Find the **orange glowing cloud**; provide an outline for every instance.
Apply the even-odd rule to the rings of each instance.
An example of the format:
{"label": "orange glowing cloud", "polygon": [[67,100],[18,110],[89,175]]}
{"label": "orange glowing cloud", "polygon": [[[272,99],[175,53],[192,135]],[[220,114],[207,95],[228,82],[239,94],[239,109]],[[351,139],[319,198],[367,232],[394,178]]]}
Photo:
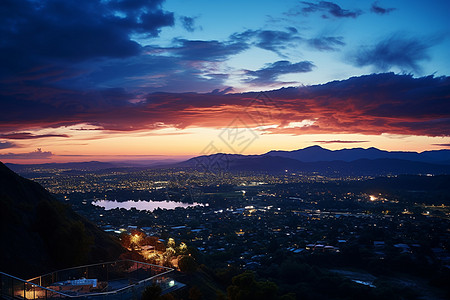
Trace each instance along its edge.
{"label": "orange glowing cloud", "polygon": [[26,133],[18,134],[13,132],[35,128],[53,128],[86,124],[94,128],[108,131],[129,132],[144,130],[157,130],[165,128],[177,128],[181,129],[194,127],[221,128],[228,126],[234,119],[239,118],[244,126],[257,129],[264,133],[280,134],[354,133],[375,135],[384,133],[409,135],[446,136],[450,135],[450,79],[446,77],[436,78],[432,77],[414,78],[408,75],[398,75],[389,73],[362,76],[315,86],[292,88],[285,88],[264,93],[242,93],[238,94],[156,93],[142,97],[141,101],[128,101],[137,97],[119,89],[86,93],[56,90],[35,96],[29,95],[25,96],[15,95],[14,101],[6,102],[4,120],[0,125],[0,130],[4,132],[3,138],[38,138]]}

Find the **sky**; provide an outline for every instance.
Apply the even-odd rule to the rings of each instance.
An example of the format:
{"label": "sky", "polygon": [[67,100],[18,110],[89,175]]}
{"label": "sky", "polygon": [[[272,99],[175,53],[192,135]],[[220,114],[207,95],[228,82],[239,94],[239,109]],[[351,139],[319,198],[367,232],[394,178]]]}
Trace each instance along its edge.
{"label": "sky", "polygon": [[301,1],[105,0],[2,0],[0,7],[0,162],[35,163],[97,160],[103,161],[180,159],[215,153],[259,154],[274,150],[293,150],[315,145],[330,149],[374,147],[391,151],[424,151],[450,148],[450,22],[448,18],[450,4],[447,0],[423,1]]}

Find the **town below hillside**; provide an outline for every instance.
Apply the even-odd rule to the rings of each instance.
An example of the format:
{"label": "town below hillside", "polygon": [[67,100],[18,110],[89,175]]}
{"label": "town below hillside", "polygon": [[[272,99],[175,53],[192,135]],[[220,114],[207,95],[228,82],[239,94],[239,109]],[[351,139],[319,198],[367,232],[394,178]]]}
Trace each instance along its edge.
{"label": "town below hillside", "polygon": [[[234,299],[246,291],[255,295],[262,291],[273,299],[343,299],[363,297],[370,299],[444,299],[449,296],[448,283],[450,272],[450,192],[449,175],[330,176],[301,174],[287,171],[276,174],[260,172],[201,172],[195,169],[109,169],[89,171],[39,167],[23,170],[26,176],[40,183],[60,200],[93,222],[105,232],[118,238],[128,251],[125,257],[175,268],[180,271],[181,281],[188,287],[171,295],[177,299],[186,299],[192,294],[193,299]],[[244,282],[251,282],[251,292]]]}

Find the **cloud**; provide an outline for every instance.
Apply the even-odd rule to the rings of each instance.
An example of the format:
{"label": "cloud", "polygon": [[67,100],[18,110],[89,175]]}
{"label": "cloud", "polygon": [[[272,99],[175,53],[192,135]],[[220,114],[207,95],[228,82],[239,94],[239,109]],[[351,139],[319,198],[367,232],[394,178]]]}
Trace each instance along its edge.
{"label": "cloud", "polygon": [[347,144],[354,143],[365,143],[370,141],[356,141],[340,140],[330,140],[328,141],[314,141],[314,143],[330,144],[335,143]]}
{"label": "cloud", "polygon": [[2,45],[0,49],[0,56],[4,58],[0,70],[4,74],[13,74],[18,72],[48,65],[54,62],[77,62],[97,58],[120,58],[138,55],[142,47],[133,39],[138,35],[149,37],[157,36],[162,27],[174,25],[173,13],[164,11],[161,6],[163,1],[159,0],[143,0],[125,1],[115,0],[107,1],[97,0],[87,1],[67,0],[63,1],[5,0],[0,3],[0,33],[2,37]]}
{"label": "cloud", "polygon": [[32,139],[44,138],[53,137],[61,137],[68,138],[69,136],[65,134],[49,134],[35,135],[31,133],[27,132],[19,132],[15,133],[12,133],[0,135],[0,138],[5,139],[13,139],[17,140]]}
{"label": "cloud", "polygon": [[150,52],[139,56],[120,60],[108,61],[98,65],[94,69],[91,73],[65,81],[60,81],[59,84],[64,86],[81,90],[93,90],[99,87],[113,87],[140,93],[152,91],[163,91],[184,92],[189,91],[208,92],[217,88],[225,88],[224,83],[228,79],[228,74],[222,74],[222,61],[215,57],[214,60],[208,61],[206,56],[200,60],[193,60],[176,55],[172,55],[164,50],[159,50],[164,52],[156,55],[154,52],[159,51],[151,47],[146,47],[144,51]]}
{"label": "cloud", "polygon": [[307,42],[309,46],[317,50],[322,51],[337,51],[340,47],[345,45],[345,43],[341,40],[344,38],[340,37],[320,37],[318,38],[308,39]]}
{"label": "cloud", "polygon": [[450,147],[450,143],[435,143],[437,144],[433,144],[431,145],[437,146]]}
{"label": "cloud", "polygon": [[[271,96],[275,99],[279,97],[284,97],[285,101],[277,101],[277,105],[281,107],[285,114],[284,118],[309,119],[316,118],[314,125],[303,129],[299,134],[310,133],[346,133],[379,134],[386,133],[406,135],[444,136],[450,136],[450,120],[449,116],[450,108],[450,77],[428,77],[414,78],[410,75],[397,75],[393,73],[384,73],[355,77],[341,81],[336,81],[325,84],[295,89],[284,89],[272,92]],[[291,130],[280,129],[271,129],[272,133],[296,133]]]}
{"label": "cloud", "polygon": [[67,80],[59,81],[60,85],[65,84],[70,87],[75,87],[80,90],[95,89],[99,86],[114,87],[130,90],[138,90],[140,94],[144,91],[160,91],[185,92],[189,91],[208,92],[214,89],[227,88],[224,84],[230,75],[223,71],[225,67],[224,62],[230,57],[240,53],[249,48],[248,44],[242,41],[230,40],[223,41],[211,40],[198,40],[174,39],[171,47],[145,46],[141,55],[119,60],[111,60],[95,65],[94,70],[88,74]]}
{"label": "cloud", "polygon": [[15,144],[8,141],[0,141],[0,149],[3,149],[12,148],[16,146]]}
{"label": "cloud", "polygon": [[357,53],[353,55],[353,63],[357,66],[371,66],[378,71],[386,71],[394,67],[398,68],[405,71],[413,71],[417,73],[421,72],[420,62],[429,59],[428,49],[434,45],[435,41],[426,41],[422,39],[414,38],[410,38],[399,34],[395,34],[383,40],[372,46],[367,46],[361,47]]}
{"label": "cloud", "polygon": [[261,48],[272,51],[277,52],[284,49],[289,44],[295,41],[299,41],[302,39],[297,36],[297,30],[291,27],[287,32],[280,31],[266,30],[262,30],[255,32],[258,39],[255,45]]}
{"label": "cloud", "polygon": [[190,17],[184,16],[180,17],[180,19],[181,22],[183,27],[189,32],[194,32],[196,29],[195,22],[196,18],[195,17]]}
{"label": "cloud", "polygon": [[374,13],[382,15],[388,14],[393,11],[397,9],[393,8],[384,8],[378,5],[378,2],[376,2],[372,4],[371,11]]}
{"label": "cloud", "polygon": [[[74,0],[51,6],[51,0],[36,8],[38,2],[25,0],[15,7],[8,8],[12,15],[17,10],[21,16],[20,4],[29,6],[23,10],[36,17],[24,20],[21,24],[29,29],[22,30],[33,33],[33,37],[28,39],[27,34],[10,34],[0,48],[0,56],[4,50],[0,67],[0,88],[7,88],[13,94],[17,92],[12,89],[27,91],[25,93],[37,95],[41,93],[57,93],[55,87],[77,93],[83,92],[93,98],[101,98],[103,95],[93,95],[101,89],[117,88],[141,94],[151,91],[156,92],[160,91],[185,92],[189,91],[204,92],[226,88],[229,75],[226,62],[231,57],[241,53],[253,46],[275,52],[282,56],[284,51],[304,42],[295,28],[289,27],[279,31],[273,30],[249,30],[231,36],[224,40],[193,40],[177,38],[172,40],[172,44],[164,47],[151,44],[151,39],[145,39],[147,45],[143,46],[137,43],[144,34],[142,27],[151,25],[141,24],[143,11],[162,15],[163,19],[172,20],[174,15],[161,9],[162,1],[103,1],[97,0],[81,4],[77,9],[86,8],[84,13],[75,9],[72,11],[80,13],[69,18],[69,11]],[[195,17],[180,17],[186,26],[195,26]],[[38,32],[42,37],[38,39],[38,33],[33,31],[41,22],[54,22]],[[24,109],[32,111],[35,101],[28,97],[23,103],[30,106]],[[150,36],[157,35],[162,26],[157,26],[154,33],[149,32]],[[1,22],[8,22],[0,19],[0,34],[3,27]],[[63,28],[71,40],[66,40]],[[47,12],[43,16],[36,11]],[[156,22],[159,17],[153,16]]]}
{"label": "cloud", "polygon": [[[247,49],[248,45],[234,41],[194,41],[175,39],[172,47],[165,48],[152,44],[152,37],[158,36],[162,28],[175,25],[174,14],[163,9],[164,0],[103,0],[81,1],[71,0],[63,1],[5,0],[0,3],[0,34],[2,38],[0,49],[0,88],[16,84],[14,88],[29,91],[51,92],[55,86],[63,90],[79,90],[92,96],[92,91],[111,87],[137,91],[142,94],[142,89],[154,91],[169,90],[176,92],[191,90],[206,92],[218,88],[226,88],[223,84],[226,78],[218,63],[222,62],[231,56]],[[195,29],[195,17],[182,16],[180,26],[184,25],[188,30]],[[33,100],[29,99],[30,111],[34,105]],[[145,41],[145,46],[138,42]]]}
{"label": "cloud", "polygon": [[160,48],[161,51],[165,51],[169,53],[187,60],[196,61],[222,61],[231,56],[239,53],[245,50],[250,46],[243,42],[225,41],[223,42],[215,40],[197,40],[175,39],[176,46],[165,48]]}
{"label": "cloud", "polygon": [[245,82],[256,85],[268,85],[279,82],[276,79],[281,75],[293,73],[302,73],[311,72],[314,67],[315,67],[313,63],[309,61],[302,61],[295,63],[291,63],[288,61],[283,60],[268,64],[265,67],[255,71],[247,70],[245,72],[250,78],[246,79]]}
{"label": "cloud", "polygon": [[305,44],[316,50],[323,51],[337,51],[339,47],[344,46],[343,37],[324,36],[308,39],[301,36],[296,28],[292,27],[288,27],[284,31],[280,30],[249,30],[239,33],[235,33],[230,36],[230,40],[237,41],[261,48],[276,53],[282,57],[285,57],[284,52],[290,49],[298,49],[300,44],[301,45]]}
{"label": "cloud", "polygon": [[337,18],[355,18],[362,14],[362,11],[358,10],[349,10],[341,8],[338,4],[332,2],[324,1],[320,1],[319,3],[305,2],[300,2],[305,5],[301,10],[302,13],[307,14],[315,12],[324,12],[323,18],[327,18],[331,16]]}
{"label": "cloud", "polygon": [[258,47],[266,50],[271,51],[283,56],[283,50],[294,46],[303,41],[303,38],[299,35],[297,30],[293,27],[288,27],[285,31],[277,30],[249,30],[239,33],[235,33],[231,35],[230,39],[238,42],[244,43]]}
{"label": "cloud", "polygon": [[[450,136],[450,77],[436,77],[430,76],[415,78],[411,75],[397,75],[393,73],[383,73],[350,78],[346,80],[329,82],[325,84],[300,87],[283,88],[265,93],[276,106],[259,104],[254,107],[262,116],[273,114],[271,118],[267,119],[266,125],[277,125],[262,130],[266,133],[275,134],[345,133],[378,134],[385,133],[407,135]],[[155,93],[138,95],[122,89],[111,89],[88,92],[46,87],[35,87],[23,90],[5,87],[0,90],[2,117],[0,124],[0,132],[20,132],[36,128],[57,128],[63,126],[89,126],[107,131],[124,131],[157,130],[163,128],[180,128],[197,127],[224,128],[238,116],[251,128],[261,126],[246,114],[249,109],[248,105],[257,97],[259,93],[223,93],[219,91],[212,93]],[[269,65],[262,69],[248,72],[249,80],[259,84],[276,82],[278,75],[292,72],[306,71],[312,66],[307,62],[293,63],[281,61]],[[288,124],[296,124],[312,119],[314,123],[309,126],[289,128]],[[101,130],[96,130],[94,134],[102,134]],[[276,108],[277,114],[272,113]]]}
{"label": "cloud", "polygon": [[213,90],[211,93],[211,94],[218,95],[223,95],[229,93],[230,93],[234,90],[233,89],[232,87],[228,87],[222,90],[218,89]]}
{"label": "cloud", "polygon": [[48,151],[42,151],[40,147],[38,149],[32,152],[24,153],[10,153],[0,154],[0,159],[42,159],[49,158],[54,155],[53,154],[52,152]]}

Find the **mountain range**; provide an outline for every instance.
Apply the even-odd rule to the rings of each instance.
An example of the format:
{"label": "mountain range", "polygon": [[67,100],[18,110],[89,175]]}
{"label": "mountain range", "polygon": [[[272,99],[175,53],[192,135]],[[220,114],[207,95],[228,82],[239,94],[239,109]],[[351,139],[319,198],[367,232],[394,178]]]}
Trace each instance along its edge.
{"label": "mountain range", "polygon": [[371,148],[365,149],[359,148],[336,150],[328,150],[316,145],[307,148],[291,151],[271,151],[261,155],[217,154],[195,157],[176,165],[180,167],[193,167],[214,172],[221,171],[243,171],[274,172],[295,172],[345,176],[374,175],[419,174],[450,174],[450,150],[427,151],[422,153],[412,152],[392,152]]}
{"label": "mountain range", "polygon": [[[147,168],[195,168],[210,171],[243,171],[274,172],[298,172],[328,175],[346,175],[350,176],[367,175],[423,174],[450,174],[450,150],[436,150],[420,152],[388,151],[372,148],[358,148],[335,150],[326,149],[319,146],[312,146],[307,148],[290,151],[275,150],[259,155],[226,154],[222,153],[196,157],[177,163],[162,161],[158,164],[154,162],[146,165]],[[6,164],[13,170],[27,176],[29,171],[36,172],[36,167],[44,171],[54,168],[64,169],[68,172],[74,172],[95,171],[111,169],[146,168],[144,163],[126,164],[122,162],[103,162],[94,161],[90,162],[60,163],[53,163],[34,165]]]}
{"label": "mountain range", "polygon": [[290,158],[305,162],[330,161],[336,161],[336,160],[349,162],[361,159],[367,159],[371,160],[378,159],[394,159],[405,160],[429,163],[446,164],[450,164],[450,150],[434,150],[421,152],[389,151],[381,150],[373,147],[365,149],[363,148],[358,148],[335,150],[330,150],[317,146],[312,146],[307,148],[291,151],[285,151],[273,150],[262,155],[267,156],[276,156]]}

